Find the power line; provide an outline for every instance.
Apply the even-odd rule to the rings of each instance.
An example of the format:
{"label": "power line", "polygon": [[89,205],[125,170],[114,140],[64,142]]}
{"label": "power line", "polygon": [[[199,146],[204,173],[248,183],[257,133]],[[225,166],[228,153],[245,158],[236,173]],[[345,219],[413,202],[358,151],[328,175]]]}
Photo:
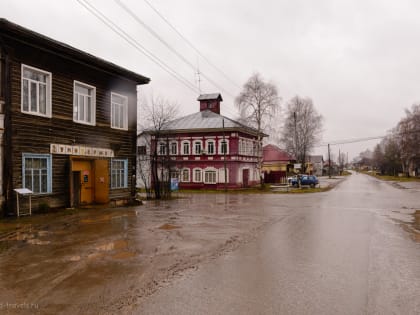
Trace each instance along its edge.
{"label": "power line", "polygon": [[369,137],[350,139],[342,140],[332,141],[328,143],[321,144],[318,146],[327,146],[328,144],[332,145],[349,144],[354,143],[367,141],[381,139],[382,139],[388,136],[371,136],[373,137]]}
{"label": "power line", "polygon": [[383,139],[389,137],[395,136],[398,137],[409,134],[420,133],[420,129],[415,129],[413,130],[405,131],[392,133],[387,135],[378,136],[374,136],[361,138],[350,139],[333,141],[326,143],[321,144],[315,147],[329,146],[327,144],[332,145],[349,144],[353,143],[362,142],[373,140]]}
{"label": "power line", "polygon": [[[161,68],[168,73],[186,87],[195,93],[199,93],[194,85],[189,80],[184,77],[158,57],[142,45],[134,38],[125,31],[106,16],[87,0],[75,0],[115,33],[127,42],[138,51],[144,55]],[[225,109],[229,112],[234,116],[237,114]]]}
{"label": "power line", "polygon": [[[173,53],[179,58],[194,71],[196,71],[196,66],[193,64],[167,42],[149,26],[136,15],[132,10],[119,0],[114,0],[117,4],[139,24],[142,26],[157,39],[168,49]],[[201,71],[201,75],[217,88],[234,98],[236,97],[231,93],[222,87],[209,77],[202,72]]]}
{"label": "power line", "polygon": [[103,14],[91,4],[86,0],[75,0],[115,33],[122,38],[138,51],[147,57],[153,62],[176,79],[186,87],[195,93],[197,93],[195,86],[159,58],[149,51],[136,40],[122,29]]}
{"label": "power line", "polygon": [[217,71],[221,74],[232,84],[237,88],[241,88],[242,87],[235,82],[223,71],[218,67],[215,65],[202,53],[176,28],[169,21],[169,20],[164,17],[149,1],[145,0],[144,1],[161,19],[167,24],[171,27],[171,29],[177,33],[179,37],[181,37],[198,55]]}

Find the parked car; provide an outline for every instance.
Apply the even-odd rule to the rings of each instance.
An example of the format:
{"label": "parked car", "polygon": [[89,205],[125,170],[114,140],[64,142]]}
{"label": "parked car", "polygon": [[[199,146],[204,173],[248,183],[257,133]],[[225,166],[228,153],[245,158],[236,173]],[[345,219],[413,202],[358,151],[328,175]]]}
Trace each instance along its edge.
{"label": "parked car", "polygon": [[304,175],[294,178],[292,178],[290,184],[295,187],[298,187],[299,185],[299,179],[300,181],[300,185],[305,186],[309,186],[312,188],[313,188],[320,183],[315,175]]}

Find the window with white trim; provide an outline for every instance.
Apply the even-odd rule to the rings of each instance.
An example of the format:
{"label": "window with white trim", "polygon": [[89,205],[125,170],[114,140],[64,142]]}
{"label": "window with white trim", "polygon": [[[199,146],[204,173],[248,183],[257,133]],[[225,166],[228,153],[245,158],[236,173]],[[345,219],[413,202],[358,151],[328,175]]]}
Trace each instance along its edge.
{"label": "window with white trim", "polygon": [[[221,168],[217,171],[219,171],[218,178],[218,182],[221,183],[225,183],[225,169],[223,168]],[[226,183],[229,183],[229,169],[226,169]]]}
{"label": "window with white trim", "polygon": [[183,141],[182,144],[182,154],[185,155],[189,155],[190,153],[190,145],[189,141]]}
{"label": "window with white trim", "polygon": [[198,168],[194,168],[193,171],[193,182],[197,182],[198,183],[203,181],[202,178],[202,169]]}
{"label": "window with white trim", "polygon": [[200,141],[194,141],[194,154],[197,155],[201,154],[202,152],[202,142]]}
{"label": "window with white trim", "polygon": [[177,142],[171,142],[170,145],[170,154],[173,155],[177,155]]}
{"label": "window with white trim", "polygon": [[166,155],[166,145],[167,147],[166,143],[162,142],[160,142],[159,145],[158,150],[158,154],[161,155]]}
{"label": "window with white trim", "polygon": [[111,127],[117,129],[128,130],[128,97],[126,96],[115,93],[111,93]]}
{"label": "window with white trim", "polygon": [[190,170],[186,168],[182,170],[181,177],[181,181],[184,182],[190,182]]}
{"label": "window with white trim", "polygon": [[204,170],[204,183],[209,184],[216,184],[217,180],[217,175],[216,170],[210,169],[211,170],[208,169]]}
{"label": "window with white trim", "polygon": [[44,194],[52,192],[52,175],[51,154],[37,154],[23,153],[22,162],[22,181],[23,187],[29,189],[35,194]]}
{"label": "window with white trim", "polygon": [[78,81],[74,81],[74,115],[73,119],[75,122],[92,125],[95,125],[95,121],[96,103],[96,88]]}
{"label": "window with white trim", "polygon": [[219,143],[219,154],[221,155],[225,154],[229,154],[229,143],[227,139],[223,139],[225,140],[220,140]]}
{"label": "window with white trim", "polygon": [[128,186],[128,160],[126,159],[112,159],[111,162],[111,188],[127,188]]}
{"label": "window with white trim", "polygon": [[213,140],[208,140],[207,143],[207,154],[211,155],[215,154],[215,141]]}
{"label": "window with white trim", "polygon": [[32,67],[22,64],[21,71],[22,82],[21,83],[21,112],[42,116],[51,117],[51,73]]}

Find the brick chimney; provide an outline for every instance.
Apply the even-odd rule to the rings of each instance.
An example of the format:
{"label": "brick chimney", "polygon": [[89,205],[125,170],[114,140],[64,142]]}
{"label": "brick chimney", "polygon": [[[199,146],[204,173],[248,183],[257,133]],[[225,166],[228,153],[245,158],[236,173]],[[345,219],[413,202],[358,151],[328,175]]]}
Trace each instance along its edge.
{"label": "brick chimney", "polygon": [[200,101],[200,112],[205,110],[209,110],[215,113],[220,114],[220,102],[223,101],[222,97],[220,93],[215,93],[211,94],[203,94],[199,96],[197,100]]}

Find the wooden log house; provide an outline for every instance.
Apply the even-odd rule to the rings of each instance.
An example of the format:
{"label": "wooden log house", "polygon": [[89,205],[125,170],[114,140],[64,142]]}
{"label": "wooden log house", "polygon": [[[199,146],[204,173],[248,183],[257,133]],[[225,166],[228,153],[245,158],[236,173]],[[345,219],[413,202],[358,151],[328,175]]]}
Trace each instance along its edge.
{"label": "wooden log house", "polygon": [[118,204],[128,202],[135,193],[137,104],[137,85],[148,84],[148,78],[5,20],[0,18],[0,197],[4,214],[16,212],[14,188],[27,188],[33,191],[32,202],[35,211],[40,208],[74,207],[85,204],[114,202]]}

